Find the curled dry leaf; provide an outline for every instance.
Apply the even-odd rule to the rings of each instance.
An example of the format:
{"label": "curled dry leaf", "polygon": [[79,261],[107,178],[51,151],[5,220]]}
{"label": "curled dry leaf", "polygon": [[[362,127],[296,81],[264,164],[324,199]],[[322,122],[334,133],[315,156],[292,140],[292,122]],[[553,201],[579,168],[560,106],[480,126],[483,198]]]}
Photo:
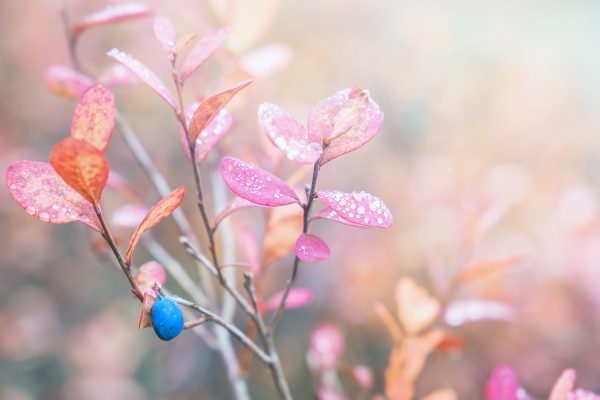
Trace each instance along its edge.
{"label": "curled dry leaf", "polygon": [[142,292],[150,291],[153,287],[156,282],[159,286],[163,286],[166,280],[166,273],[162,265],[155,261],[150,261],[139,267],[135,276],[135,281]]}
{"label": "curled dry leaf", "polygon": [[221,172],[224,180],[231,190],[237,195],[255,204],[272,207],[281,206],[300,202],[293,189],[283,181],[277,177],[253,165],[231,157],[225,157],[222,162],[221,167]]}
{"label": "curled dry leaf", "polygon": [[392,224],[393,220],[391,213],[383,201],[369,193],[363,191],[359,192],[346,193],[337,191],[318,191],[317,195],[326,205],[330,209],[337,213],[340,217],[349,221],[354,224],[369,227],[387,228]]}
{"label": "curled dry leaf", "polygon": [[86,199],[95,205],[99,204],[102,193],[107,181],[109,172],[109,166],[102,152],[97,148],[85,141],[70,137],[63,140],[56,145],[53,150],[50,157],[50,164],[65,182]]}
{"label": "curled dry leaf", "polygon": [[128,264],[130,265],[135,247],[141,238],[143,234],[152,228],[164,219],[168,217],[182,202],[185,192],[185,188],[181,185],[154,206],[153,206],[134,232],[131,238],[126,252],[125,259]]}
{"label": "curled dry leaf", "polygon": [[229,34],[229,28],[221,28],[210,33],[201,39],[192,49],[186,58],[179,72],[179,79],[183,82],[189,78],[201,65],[205,63],[208,59],[223,43]]}
{"label": "curled dry leaf", "polygon": [[115,115],[116,113],[114,96],[110,90],[100,85],[98,85],[87,91],[75,109],[72,119],[71,128],[71,137],[82,140],[95,147],[103,153],[107,147],[115,125]]}
{"label": "curled dry leaf", "polygon": [[288,207],[279,207],[271,210],[263,243],[263,265],[267,265],[279,258],[287,255],[293,250],[297,239],[298,233],[302,231],[303,225],[303,210],[298,207],[290,206]]}
{"label": "curled dry leaf", "polygon": [[114,48],[106,54],[110,57],[122,64],[129,69],[136,75],[170,105],[173,110],[178,111],[178,107],[171,92],[161,80],[147,67],[130,55]]}
{"label": "curled dry leaf", "polygon": [[135,3],[123,3],[121,4],[110,5],[101,10],[86,16],[81,20],[73,25],[72,30],[75,35],[80,35],[83,31],[93,27],[114,23],[127,21],[133,19],[149,16],[152,14],[152,10],[143,4]]}
{"label": "curled dry leaf", "polygon": [[314,262],[323,261],[329,259],[331,255],[331,251],[327,244],[319,237],[315,235],[303,233],[298,238],[295,244],[295,252],[299,259],[306,262]]}
{"label": "curled dry leaf", "polygon": [[[311,303],[314,298],[314,294],[311,289],[303,288],[292,288],[289,293],[285,305],[284,309],[291,309],[300,308],[305,306]],[[284,292],[285,291],[281,290],[268,299],[265,305],[266,310],[271,311],[276,310],[283,299]]]}
{"label": "curled dry leaf", "polygon": [[88,89],[92,87],[94,83],[92,79],[86,75],[76,71],[70,67],[62,65],[51,65],[46,71],[44,75],[44,82],[49,91],[58,96],[75,99],[81,97]]}
{"label": "curled dry leaf", "polygon": [[9,191],[17,203],[29,214],[42,221],[61,224],[79,221],[84,223],[96,231],[101,232],[101,227],[94,210],[94,206],[64,182],[49,163],[23,160],[11,163],[6,172],[6,180]]}
{"label": "curled dry leaf", "polygon": [[156,16],[154,20],[154,33],[156,38],[167,54],[173,54],[175,47],[177,39],[175,30],[170,20],[165,17],[161,16]]}
{"label": "curled dry leaf", "polygon": [[399,317],[402,327],[410,334],[417,334],[432,323],[438,315],[441,309],[440,301],[429,295],[424,288],[417,285],[412,279],[406,278],[402,278],[397,285],[395,293]]}
{"label": "curled dry leaf", "polygon": [[250,84],[253,81],[247,80],[239,83],[233,87],[212,96],[202,101],[194,113],[194,114],[189,125],[189,143],[194,143],[200,134],[234,96],[240,91]]}
{"label": "curled dry leaf", "polygon": [[310,112],[308,118],[308,131],[311,138],[319,137],[322,141],[328,145],[321,162],[323,164],[342,155],[361,147],[377,134],[384,117],[378,106],[370,97],[368,91],[357,88],[343,90],[317,104]]}
{"label": "curled dry leaf", "polygon": [[144,329],[148,327],[152,327],[151,311],[153,305],[157,300],[156,296],[153,290],[149,290],[144,292],[144,297],[139,316],[138,323],[138,329]]}

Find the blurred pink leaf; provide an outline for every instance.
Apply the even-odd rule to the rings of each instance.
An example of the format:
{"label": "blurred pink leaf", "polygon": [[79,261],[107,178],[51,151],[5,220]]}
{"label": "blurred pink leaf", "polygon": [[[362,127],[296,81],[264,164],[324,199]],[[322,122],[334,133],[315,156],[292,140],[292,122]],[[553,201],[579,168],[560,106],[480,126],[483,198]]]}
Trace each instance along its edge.
{"label": "blurred pink leaf", "polygon": [[235,197],[227,203],[223,210],[219,213],[215,219],[214,225],[215,227],[219,225],[223,219],[225,219],[227,216],[236,211],[244,208],[255,207],[264,207],[264,206],[249,201],[243,198],[239,197]]}
{"label": "blurred pink leaf", "polygon": [[259,106],[258,115],[259,123],[263,131],[275,146],[276,146],[286,155],[289,160],[312,164],[319,159],[322,152],[321,140],[311,141],[305,128],[295,119],[275,104],[264,103]]}
{"label": "blurred pink leaf", "polygon": [[293,56],[293,52],[291,48],[284,44],[272,44],[270,45],[264,46],[249,52],[239,60],[240,66],[243,69],[251,75],[257,78],[269,76],[279,71],[289,64]]}
{"label": "blurred pink leaf", "polygon": [[521,388],[516,374],[512,368],[506,365],[500,365],[494,369],[494,370],[486,385],[486,400],[520,400],[519,392]]}
{"label": "blurred pink leaf", "polygon": [[513,308],[503,303],[481,300],[459,300],[451,303],[447,306],[444,315],[444,319],[448,325],[456,327],[468,323],[486,320],[497,320],[508,321],[512,319],[514,315]]}
{"label": "blurred pink leaf", "polygon": [[199,35],[195,33],[193,34],[189,34],[185,35],[178,40],[173,50],[174,54],[179,54],[182,50],[193,42],[197,39]]}
{"label": "blurred pink leaf", "polygon": [[335,212],[341,217],[355,224],[370,227],[387,228],[392,224],[393,218],[386,205],[377,197],[363,191],[348,193],[336,191],[318,191],[317,195],[326,205],[329,208]]}
{"label": "blurred pink leaf", "polygon": [[126,204],[116,209],[113,213],[111,217],[111,221],[112,225],[120,227],[129,228],[134,228],[138,226],[145,216],[149,210],[145,207],[139,204]]}
{"label": "blurred pink leaf", "polygon": [[295,252],[299,259],[306,262],[314,262],[323,261],[329,259],[331,255],[331,251],[327,244],[322,239],[315,235],[303,233],[298,238],[295,244]]}
{"label": "blurred pink leaf", "polygon": [[178,106],[177,106],[173,96],[170,91],[160,79],[148,68],[130,55],[114,48],[106,54],[110,57],[122,64],[129,69],[169,104],[173,110],[178,111]]}
{"label": "blurred pink leaf", "polygon": [[[197,137],[195,146],[196,156],[196,162],[200,163],[207,157],[210,152],[221,140],[229,131],[233,123],[233,118],[230,112],[223,108],[219,112],[208,124]],[[191,160],[191,155],[186,137],[183,128],[180,128],[180,134],[181,144],[188,159]],[[200,103],[196,103],[197,108]]]}
{"label": "blurred pink leaf", "polygon": [[[314,298],[314,294],[311,289],[303,288],[292,288],[290,291],[286,300],[285,309],[291,309],[300,308],[305,306],[311,303]],[[276,310],[279,306],[283,297],[284,292],[283,290],[276,293],[270,298],[266,301],[265,306],[266,310],[271,311]]]}
{"label": "blurred pink leaf", "polygon": [[80,98],[87,90],[93,86],[94,82],[90,77],[74,70],[70,67],[62,65],[51,65],[46,71],[44,75],[44,82],[47,88],[54,94],[58,96],[76,99]]}
{"label": "blurred pink leaf", "polygon": [[553,387],[550,395],[548,400],[564,400],[568,399],[569,394],[575,389],[576,375],[575,370],[571,369],[566,369],[561,375]]}
{"label": "blurred pink leaf", "polygon": [[261,244],[258,240],[256,230],[253,226],[243,224],[237,227],[241,249],[241,250],[248,265],[252,266],[251,271],[256,275],[260,273],[261,265]]}
{"label": "blurred pink leaf", "polygon": [[168,55],[173,54],[176,44],[177,39],[175,30],[171,22],[166,17],[160,16],[156,16],[154,20],[154,33],[156,38],[163,48]]}
{"label": "blurred pink leaf", "polygon": [[161,286],[165,285],[166,279],[166,273],[162,265],[155,261],[150,261],[140,266],[135,275],[135,281],[139,287],[142,292],[150,291],[156,282]]}
{"label": "blurred pink leaf", "polygon": [[344,351],[345,343],[344,337],[340,330],[334,325],[326,323],[318,326],[313,330],[310,339],[310,350],[312,354],[316,359],[318,368],[330,368],[334,367]]}
{"label": "blurred pink leaf", "polygon": [[363,228],[367,227],[364,225],[358,224],[351,221],[343,218],[330,208],[329,207],[325,207],[312,217],[312,219],[326,219],[350,226]]}
{"label": "blurred pink leaf", "polygon": [[107,24],[115,23],[148,16],[152,15],[152,10],[144,4],[134,3],[123,3],[121,4],[109,5],[103,9],[92,14],[88,15],[78,22],[73,25],[72,30],[75,35],[79,35],[85,30],[94,27]]}
{"label": "blurred pink leaf", "polygon": [[255,204],[271,207],[281,206],[296,203],[300,204],[300,201],[292,188],[279,178],[253,165],[231,157],[225,157],[222,162],[221,167],[221,172],[224,180],[231,190],[237,195]]}
{"label": "blurred pink leaf", "polygon": [[110,90],[100,85],[98,85],[87,91],[75,109],[72,119],[71,128],[71,137],[82,140],[93,146],[102,152],[107,148],[111,136],[114,129],[116,109],[114,96]]}
{"label": "blurred pink leaf", "polygon": [[129,69],[123,65],[118,63],[111,65],[102,72],[98,78],[98,83],[107,86],[115,87],[116,86],[132,86],[139,83],[139,78]]}
{"label": "blurred pink leaf", "polygon": [[229,101],[240,91],[250,84],[253,81],[245,80],[228,89],[203,100],[196,110],[189,124],[189,143],[194,143],[203,130],[208,126],[212,119],[216,117]]}
{"label": "blurred pink leaf", "polygon": [[197,70],[201,65],[205,63],[210,56],[221,46],[229,34],[229,28],[222,28],[208,34],[199,41],[192,49],[186,58],[179,72],[179,79],[183,82]]}
{"label": "blurred pink leaf", "polygon": [[525,256],[521,254],[517,254],[504,258],[485,261],[472,264],[465,267],[460,271],[456,279],[461,284],[467,283],[488,276],[488,275],[514,267],[520,264],[525,258]]}
{"label": "blurred pink leaf", "polygon": [[347,400],[347,398],[342,394],[332,388],[322,387],[320,388],[319,388],[317,392],[317,396],[318,400]]}
{"label": "blurred pink leaf", "polygon": [[359,387],[363,390],[368,390],[372,388],[374,383],[374,377],[373,372],[371,368],[365,365],[356,365],[351,369],[352,376]]}
{"label": "blurred pink leaf", "polygon": [[308,118],[308,134],[311,142],[322,142],[328,145],[322,160],[322,164],[354,150],[366,144],[378,131],[383,121],[383,115],[378,106],[370,97],[368,91],[356,88],[342,90],[317,104],[310,112]]}
{"label": "blurred pink leaf", "polygon": [[18,204],[28,213],[36,218],[46,222],[61,224],[79,221],[84,223],[100,233],[102,229],[94,210],[94,206],[64,182],[49,163],[23,160],[11,163],[6,172],[6,180],[10,193]]}

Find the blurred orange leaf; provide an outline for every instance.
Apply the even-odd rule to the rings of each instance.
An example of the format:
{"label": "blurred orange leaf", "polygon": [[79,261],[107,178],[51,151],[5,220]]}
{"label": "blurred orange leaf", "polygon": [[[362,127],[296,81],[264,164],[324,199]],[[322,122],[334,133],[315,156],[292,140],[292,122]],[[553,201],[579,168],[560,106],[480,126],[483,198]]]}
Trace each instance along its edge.
{"label": "blurred orange leaf", "polygon": [[380,303],[375,303],[374,310],[376,314],[384,324],[390,335],[395,342],[400,342],[402,338],[402,332],[401,328],[394,318],[390,312],[384,305]]}
{"label": "blurred orange leaf", "polygon": [[303,210],[293,205],[286,207],[279,207],[272,209],[267,226],[263,247],[263,265],[267,265],[273,261],[290,253],[294,248],[298,235],[302,232],[303,224]]}
{"label": "blurred orange leaf", "polygon": [[114,97],[110,90],[102,86],[98,85],[87,91],[75,109],[71,126],[71,137],[82,140],[95,147],[102,152],[107,148],[115,123],[115,102]]}
{"label": "blurred orange leaf", "polygon": [[159,202],[148,212],[133,234],[126,252],[125,259],[128,264],[131,264],[131,262],[134,250],[142,235],[170,215],[182,202],[185,191],[184,187],[180,186]]}
{"label": "blurred orange leaf", "polygon": [[439,314],[441,307],[440,302],[435,298],[429,295],[426,290],[419,286],[411,279],[407,278],[403,278],[398,282],[395,293],[397,304],[399,318],[403,328],[410,334],[417,334],[432,323]]}
{"label": "blurred orange leaf", "polygon": [[456,278],[458,283],[464,284],[486,276],[490,274],[505,270],[516,266],[525,259],[525,255],[514,255],[509,257],[472,264],[463,268]]}
{"label": "blurred orange leaf", "polygon": [[422,399],[425,400],[455,400],[459,399],[455,391],[451,389],[445,388],[447,389],[441,389],[431,393]]}
{"label": "blurred orange leaf", "polygon": [[102,192],[106,184],[108,178],[109,168],[108,164],[102,152],[95,147],[82,140],[71,138],[66,138],[55,146],[50,157],[50,163],[62,179],[72,188],[79,193],[86,199],[95,205],[99,204]]}

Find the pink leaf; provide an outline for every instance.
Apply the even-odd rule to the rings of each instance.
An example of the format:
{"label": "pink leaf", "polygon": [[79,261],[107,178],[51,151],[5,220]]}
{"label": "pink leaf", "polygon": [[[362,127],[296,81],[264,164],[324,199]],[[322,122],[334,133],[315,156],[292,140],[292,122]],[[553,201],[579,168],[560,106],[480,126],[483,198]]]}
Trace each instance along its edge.
{"label": "pink leaf", "polygon": [[94,83],[92,79],[86,75],[80,73],[67,66],[61,65],[51,65],[46,71],[44,77],[44,81],[48,89],[54,94],[63,97],[77,99],[81,97]]}
{"label": "pink leaf", "polygon": [[468,323],[486,320],[495,320],[508,321],[512,319],[514,313],[512,308],[505,304],[491,301],[477,300],[457,300],[448,305],[444,314],[444,320],[451,326],[460,326]]}
{"label": "pink leaf", "polygon": [[519,400],[519,395],[520,385],[516,374],[512,368],[506,365],[501,365],[496,367],[486,385],[486,400]]}
{"label": "pink leaf", "polygon": [[119,86],[131,86],[135,85],[139,82],[139,78],[128,68],[121,64],[113,64],[102,72],[98,78],[98,83],[102,84],[102,85],[114,87]]}
{"label": "pink leaf", "polygon": [[254,50],[248,53],[241,58],[239,62],[241,68],[256,78],[269,76],[279,71],[289,64],[293,56],[293,52],[289,46],[282,44],[272,44]]}
{"label": "pink leaf", "polygon": [[392,224],[393,218],[386,205],[378,198],[370,194],[363,191],[359,192],[346,193],[337,191],[320,191],[316,194],[327,206],[341,217],[353,223],[367,227],[387,228]]}
{"label": "pink leaf", "polygon": [[273,104],[266,103],[259,105],[258,115],[259,123],[262,129],[274,145],[278,147],[287,157],[289,160],[311,164],[317,161],[322,152],[321,140],[311,142],[308,136],[306,129],[296,120],[278,106]]}
{"label": "pink leaf", "polygon": [[186,80],[191,75],[220,47],[229,34],[229,28],[222,28],[208,34],[208,35],[201,39],[192,49],[185,60],[180,70],[179,77],[182,82]]}
{"label": "pink leaf", "polygon": [[162,265],[155,261],[150,261],[140,266],[135,275],[135,281],[139,287],[142,292],[150,291],[156,282],[161,286],[165,284],[166,278],[166,273]]}
{"label": "pink leaf", "polygon": [[316,262],[329,259],[331,255],[331,251],[327,244],[322,239],[315,235],[303,233],[298,238],[295,245],[295,252],[299,259],[306,262]]}
{"label": "pink leaf", "polygon": [[124,3],[122,4],[110,5],[99,11],[85,17],[74,25],[72,29],[75,35],[78,35],[85,30],[94,27],[102,25],[120,22],[151,15],[152,13],[151,9],[144,4],[132,3]]}
{"label": "pink leaf", "polygon": [[553,387],[550,395],[548,400],[564,400],[569,399],[569,394],[575,389],[576,375],[575,370],[571,369],[566,369],[561,375]]}
{"label": "pink leaf", "polygon": [[255,204],[271,207],[281,206],[296,203],[300,204],[300,201],[292,188],[279,178],[253,165],[231,157],[225,157],[222,162],[221,167],[221,172],[225,182],[235,194]]}
{"label": "pink leaf", "polygon": [[[196,153],[196,162],[200,163],[207,157],[210,152],[221,140],[229,131],[233,123],[233,118],[230,112],[223,108],[218,113],[199,134],[196,139],[195,149]],[[184,130],[181,127],[180,134],[181,144],[188,159],[191,160],[190,152]],[[196,103],[194,111],[198,107],[199,103]]]}
{"label": "pink leaf", "polygon": [[99,233],[102,229],[95,213],[93,205],[65,183],[48,163],[24,160],[11,163],[6,172],[6,180],[10,193],[18,204],[29,214],[43,221],[59,224],[69,223],[75,221],[83,222]]}
{"label": "pink leaf", "polygon": [[71,137],[82,140],[93,146],[102,152],[107,148],[110,138],[114,129],[116,109],[114,96],[110,90],[102,86],[98,85],[87,91],[75,109],[72,119],[71,128]]}
{"label": "pink leaf", "polygon": [[167,54],[173,54],[176,43],[177,39],[175,30],[172,24],[166,17],[160,16],[156,16],[154,22],[154,32],[155,36]]}
{"label": "pink leaf", "polygon": [[344,351],[345,343],[345,339],[339,328],[331,324],[321,324],[312,333],[310,339],[310,348],[311,352],[315,357],[319,368],[333,368]]}
{"label": "pink leaf", "polygon": [[148,68],[130,55],[114,48],[106,54],[110,57],[119,62],[128,68],[161,97],[170,105],[173,110],[177,111],[178,108],[171,92],[159,78]]}
{"label": "pink leaf", "polygon": [[245,199],[240,197],[235,197],[227,203],[224,209],[219,213],[215,219],[214,225],[215,227],[219,225],[221,221],[231,214],[236,211],[244,208],[255,207],[264,207],[264,206],[256,204]]}
{"label": "pink leaf", "polygon": [[312,219],[327,219],[333,221],[350,226],[363,228],[367,227],[364,225],[358,224],[345,219],[340,216],[334,211],[328,207],[325,207],[312,217]]}
{"label": "pink leaf", "polygon": [[[300,308],[305,306],[311,303],[314,298],[314,294],[312,290],[305,288],[292,288],[290,291],[286,300],[285,309],[289,309]],[[282,290],[273,295],[265,304],[266,310],[271,311],[276,310],[279,306],[283,298],[284,291]]]}
{"label": "pink leaf", "polygon": [[383,113],[379,110],[379,106],[370,98],[368,91],[356,88],[343,90],[322,101],[311,110],[308,117],[308,128],[309,136],[312,142],[322,141],[328,145],[322,160],[322,164],[360,147],[367,143],[378,131],[383,121]]}

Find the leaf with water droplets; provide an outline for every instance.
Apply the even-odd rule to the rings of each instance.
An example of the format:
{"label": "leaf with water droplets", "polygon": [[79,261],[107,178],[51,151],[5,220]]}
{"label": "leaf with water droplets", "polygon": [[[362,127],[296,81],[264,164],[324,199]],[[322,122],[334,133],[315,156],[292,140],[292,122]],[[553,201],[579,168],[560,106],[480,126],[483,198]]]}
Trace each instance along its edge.
{"label": "leaf with water droplets", "polygon": [[500,365],[494,369],[494,370],[486,385],[486,400],[520,400],[519,392],[521,388],[517,375],[511,367],[506,365]]}
{"label": "leaf with water droplets", "polygon": [[100,75],[97,80],[100,84],[107,86],[116,87],[124,87],[131,86],[135,85],[139,83],[139,78],[129,69],[120,63],[116,63],[111,65],[104,69]]}
{"label": "leaf with water droplets", "polygon": [[72,30],[75,35],[79,35],[84,31],[91,28],[103,25],[122,22],[138,18],[145,17],[152,15],[152,10],[144,4],[136,3],[125,3],[121,4],[110,5],[101,10],[88,15],[73,25]]}
{"label": "leaf with water droplets", "polygon": [[306,262],[314,262],[323,261],[329,259],[331,255],[331,251],[327,244],[319,237],[315,235],[303,233],[298,238],[295,244],[295,252],[299,259]]}
{"label": "leaf with water droplets", "polygon": [[110,5],[101,10],[86,16],[81,20],[73,25],[72,30],[75,35],[80,35],[83,31],[93,27],[114,23],[127,21],[133,19],[149,16],[152,14],[152,10],[144,4],[134,3],[123,3],[121,4]]}
{"label": "leaf with water droplets", "polygon": [[392,224],[393,218],[389,210],[382,200],[364,191],[348,193],[336,191],[318,191],[317,195],[327,206],[341,217],[355,224],[370,227],[387,228]]}
{"label": "leaf with water droplets", "polygon": [[[195,148],[196,156],[196,162],[201,163],[208,155],[211,151],[223,138],[229,131],[233,123],[233,118],[230,112],[223,108],[218,113],[207,125],[196,138]],[[187,158],[191,160],[191,155],[184,130],[181,127],[180,131],[181,139],[181,143]]]}
{"label": "leaf with water droplets", "polygon": [[[300,308],[305,306],[311,303],[314,298],[314,294],[312,290],[307,288],[292,288],[290,291],[286,300],[285,309],[289,309]],[[281,290],[268,299],[265,304],[265,309],[268,311],[272,311],[277,309],[283,298],[284,292],[285,291]]]}
{"label": "leaf with water droplets", "polygon": [[205,63],[210,56],[220,47],[229,34],[229,28],[222,28],[208,34],[199,41],[192,49],[186,58],[179,72],[179,79],[183,82],[197,70],[201,65]]}
{"label": "leaf with water droplets", "polygon": [[115,113],[116,113],[114,96],[110,90],[102,86],[98,85],[88,90],[80,101],[75,110],[72,118],[71,129],[71,137],[82,140],[95,147],[103,153],[107,147],[115,125]]}
{"label": "leaf with water droplets", "polygon": [[58,96],[76,99],[80,98],[88,89],[92,87],[94,83],[91,78],[67,66],[61,65],[51,65],[46,71],[44,75],[44,82],[49,91]]}
{"label": "leaf with water droplets", "polygon": [[177,38],[175,30],[170,20],[165,17],[161,16],[156,16],[154,22],[154,33],[156,38],[163,48],[167,54],[173,54],[175,47]]}
{"label": "leaf with water droplets", "polygon": [[216,117],[229,101],[240,91],[250,84],[253,81],[248,80],[238,83],[233,87],[212,96],[202,101],[194,113],[189,125],[189,143],[194,143],[203,130],[208,126],[212,119]]}
{"label": "leaf with water droplets", "polygon": [[63,140],[56,145],[53,150],[50,157],[50,163],[61,178],[76,191],[93,204],[99,204],[102,193],[108,179],[109,169],[108,163],[102,152],[92,145],[82,140],[70,137]]}
{"label": "leaf with water droplets", "polygon": [[130,55],[114,48],[106,54],[110,57],[127,67],[170,105],[173,110],[179,111],[173,96],[170,91],[160,79],[148,68]]}
{"label": "leaf with water droplets", "polygon": [[289,160],[311,164],[317,161],[322,152],[322,147],[320,139],[316,141],[311,141],[305,128],[295,119],[275,104],[264,103],[259,106],[258,113],[258,117],[259,123],[263,131],[275,146],[279,148],[287,157]]}
{"label": "leaf with water droplets", "polygon": [[321,163],[323,164],[344,154],[352,151],[366,144],[378,131],[383,121],[383,115],[378,106],[370,97],[368,91],[356,88],[342,90],[317,104],[310,112],[308,118],[308,129],[310,140],[315,141],[319,138],[328,145]]}
{"label": "leaf with water droplets", "polygon": [[62,224],[78,221],[82,222],[99,232],[102,230],[94,210],[93,205],[70,187],[63,180],[48,163],[24,160],[11,163],[6,172],[6,180],[9,191],[17,203],[28,213],[38,219],[47,222]]}
{"label": "leaf with water droplets", "polygon": [[254,207],[252,208],[260,207],[264,207],[264,206],[253,203],[243,198],[239,197],[235,197],[227,203],[223,210],[219,213],[215,219],[214,226],[218,226],[221,222],[221,221],[234,212],[240,209]]}
{"label": "leaf with water droplets", "polygon": [[166,278],[166,273],[164,267],[159,263],[155,261],[150,261],[140,266],[135,275],[135,281],[142,292],[147,292],[145,291],[151,290],[155,283],[158,283],[160,287],[165,284]]}
{"label": "leaf with water droplets", "polygon": [[349,220],[343,218],[330,208],[326,207],[322,209],[312,217],[313,220],[318,219],[326,219],[350,226],[362,228],[366,228],[367,226],[355,223]]}
{"label": "leaf with water droplets", "polygon": [[300,204],[300,201],[292,188],[279,178],[253,165],[231,157],[225,157],[222,162],[221,167],[221,172],[224,180],[231,190],[237,195],[253,203],[265,206],[274,207],[296,203]]}
{"label": "leaf with water droplets", "polygon": [[512,308],[505,304],[493,301],[477,300],[457,300],[448,305],[444,313],[444,319],[448,325],[456,327],[468,323],[488,320],[509,321],[514,317],[514,312]]}
{"label": "leaf with water droplets", "polygon": [[171,214],[182,202],[185,192],[185,188],[181,185],[151,208],[131,237],[126,253],[125,260],[130,265],[135,247],[141,238],[143,234],[152,228]]}

